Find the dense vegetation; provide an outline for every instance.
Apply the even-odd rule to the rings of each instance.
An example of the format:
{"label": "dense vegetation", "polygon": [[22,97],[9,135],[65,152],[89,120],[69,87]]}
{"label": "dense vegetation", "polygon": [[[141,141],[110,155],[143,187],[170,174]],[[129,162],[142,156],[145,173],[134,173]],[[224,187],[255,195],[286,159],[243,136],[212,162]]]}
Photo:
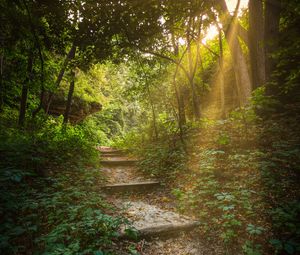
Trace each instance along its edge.
{"label": "dense vegetation", "polygon": [[248,6],[240,7],[242,3],[222,0],[208,1],[171,1],[167,0],[133,1],[128,0],[94,1],[0,0],[1,13],[0,58],[0,254],[122,254],[137,254],[134,246],[118,245],[118,231],[121,225],[127,226],[129,235],[134,233],[129,223],[105,198],[99,189],[105,180],[100,170],[98,145],[107,145],[121,148],[140,158],[139,168],[144,174],[161,178],[166,184],[166,196],[176,200],[178,211],[196,217],[202,223],[196,234],[208,245],[221,247],[225,254],[300,254],[300,192],[299,188],[300,142],[299,118],[300,102],[299,70],[300,48],[300,6],[298,1],[263,1],[249,0]]}

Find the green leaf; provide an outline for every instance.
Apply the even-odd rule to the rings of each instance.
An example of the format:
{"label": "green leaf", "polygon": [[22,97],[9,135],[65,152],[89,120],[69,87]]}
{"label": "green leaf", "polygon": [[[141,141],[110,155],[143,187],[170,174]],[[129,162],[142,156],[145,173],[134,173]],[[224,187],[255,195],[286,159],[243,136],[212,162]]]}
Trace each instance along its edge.
{"label": "green leaf", "polygon": [[285,243],[284,246],[284,250],[289,254],[294,254],[295,250],[295,248],[292,244],[288,243]]}
{"label": "green leaf", "polygon": [[125,232],[128,237],[132,239],[137,240],[138,238],[138,231],[136,229],[132,228],[129,228],[125,229]]}
{"label": "green leaf", "polygon": [[283,246],[282,240],[281,242],[279,239],[272,239],[269,241],[272,246],[277,250],[281,250]]}
{"label": "green leaf", "polygon": [[18,236],[24,233],[25,231],[25,229],[23,227],[19,226],[16,227],[11,230],[11,234],[15,236]]}

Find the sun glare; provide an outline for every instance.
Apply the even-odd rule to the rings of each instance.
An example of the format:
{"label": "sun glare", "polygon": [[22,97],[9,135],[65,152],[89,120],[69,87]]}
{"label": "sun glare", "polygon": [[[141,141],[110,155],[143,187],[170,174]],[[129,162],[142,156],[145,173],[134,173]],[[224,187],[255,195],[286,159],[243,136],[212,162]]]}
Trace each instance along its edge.
{"label": "sun glare", "polygon": [[[238,0],[226,0],[226,2],[229,12],[233,13],[235,10]],[[241,13],[241,10],[247,8],[248,4],[248,1],[250,0],[241,0],[240,2],[239,13]]]}
{"label": "sun glare", "polygon": [[[214,25],[210,25],[208,29],[206,31],[204,38],[202,39],[202,43],[205,44],[206,44],[206,42],[215,38],[218,34],[218,30],[216,26]],[[235,10],[237,3],[238,0],[226,0],[226,2],[228,9],[230,13],[233,13]],[[249,0],[241,0],[239,10],[239,14],[241,14],[243,9],[247,8]]]}
{"label": "sun glare", "polygon": [[218,34],[218,30],[216,26],[214,25],[210,25],[206,32],[206,33],[203,39],[202,38],[202,43],[205,44],[206,44],[207,41],[210,40],[214,39]]}

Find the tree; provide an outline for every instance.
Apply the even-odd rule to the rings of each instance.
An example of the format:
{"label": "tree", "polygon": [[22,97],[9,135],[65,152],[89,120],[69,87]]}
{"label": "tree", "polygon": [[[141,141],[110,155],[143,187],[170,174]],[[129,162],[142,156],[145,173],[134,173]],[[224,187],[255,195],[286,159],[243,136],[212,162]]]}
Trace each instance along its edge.
{"label": "tree", "polygon": [[281,1],[274,1],[266,0],[265,3],[265,14],[264,31],[265,53],[265,73],[266,81],[270,81],[272,72],[274,70],[275,64],[274,59],[272,56],[276,51],[278,47],[279,37],[279,24],[281,8]]}
{"label": "tree", "polygon": [[[64,119],[63,121],[66,125],[68,122],[71,108],[73,93],[74,93],[75,83],[75,71],[73,66],[70,71],[70,83],[68,95],[67,99],[65,112],[64,115]],[[75,58],[76,48],[77,47],[73,45],[74,50],[73,50],[71,55],[70,58],[73,59]]]}
{"label": "tree", "polygon": [[233,66],[235,73],[237,89],[238,99],[239,97],[239,102],[241,106],[246,104],[251,96],[252,88],[247,63],[244,55],[242,49],[238,36],[237,14],[237,11],[239,7],[239,1],[238,1],[234,16],[230,16],[225,0],[220,0],[218,1],[221,12],[220,13],[220,20],[222,24],[225,35],[230,51],[233,61]]}
{"label": "tree", "polygon": [[257,88],[265,83],[265,66],[264,33],[264,20],[263,5],[263,1],[249,0],[249,44],[248,42],[249,50],[250,61],[251,73],[251,77],[252,85],[253,89]]}
{"label": "tree", "polygon": [[[21,0],[23,1],[1,1],[1,8],[6,9],[5,13],[1,13],[1,20],[6,21],[1,27],[4,37],[0,39],[4,49],[1,53],[1,61],[0,108],[7,103],[9,97],[13,97],[15,93],[14,89],[20,90],[18,86],[19,82],[15,77],[16,72],[8,65],[20,58],[24,61],[23,53],[13,55],[14,47],[19,50],[21,44],[32,45],[32,51],[33,59],[40,59],[33,62],[33,75],[29,74],[27,69],[20,77],[31,77],[31,87],[28,91],[27,85],[23,87],[22,114],[27,107],[24,98],[26,91],[36,98],[35,105],[32,115],[36,116],[43,106],[48,113],[53,95],[58,89],[65,73],[69,70],[75,45],[77,49],[77,67],[86,71],[92,63],[104,61],[110,58],[120,62],[124,56],[132,53],[131,47],[128,43],[128,38],[140,46],[153,44],[152,38],[161,33],[162,25],[158,22],[161,12],[159,1],[152,1],[141,4],[137,1],[124,0],[121,6],[118,0],[100,2],[95,0],[83,1],[79,0],[73,1]],[[62,58],[61,66],[57,72],[56,79],[52,80],[55,68],[52,61],[55,56],[58,60],[58,64]],[[13,81],[17,86],[5,86]],[[8,60],[7,55],[13,56],[14,60]],[[4,92],[5,88],[12,92]],[[10,75],[15,76],[10,81]],[[11,99],[9,103],[15,103]]]}
{"label": "tree", "polygon": [[28,95],[29,83],[31,82],[32,78],[33,59],[33,55],[31,49],[29,49],[28,57],[27,62],[27,71],[26,78],[23,83],[22,88],[21,98],[20,103],[19,117],[19,121],[18,122],[19,126],[23,126],[24,124],[26,111],[27,105],[27,99]]}

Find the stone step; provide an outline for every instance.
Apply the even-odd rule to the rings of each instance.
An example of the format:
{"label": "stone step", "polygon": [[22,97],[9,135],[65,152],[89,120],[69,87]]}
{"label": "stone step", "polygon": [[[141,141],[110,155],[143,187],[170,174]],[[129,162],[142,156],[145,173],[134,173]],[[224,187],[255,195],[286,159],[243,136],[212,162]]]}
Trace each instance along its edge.
{"label": "stone step", "polygon": [[137,164],[138,160],[132,159],[128,159],[124,158],[126,159],[118,158],[116,160],[116,158],[112,160],[110,159],[105,159],[105,158],[99,162],[102,163],[100,164],[107,166],[133,166]]}
{"label": "stone step", "polygon": [[114,156],[112,157],[116,156],[120,157],[120,156],[124,155],[124,152],[120,151],[115,151],[113,152],[108,152],[102,153],[101,151],[101,156],[104,157],[109,157]]}
{"label": "stone step", "polygon": [[[200,223],[196,221],[190,221],[192,222],[173,224],[167,224],[158,226],[148,227],[140,229],[136,229],[137,233],[137,239],[146,239],[146,240],[155,238],[160,237],[158,238],[164,239],[178,236],[184,232],[188,232],[191,231],[196,228],[200,225]],[[123,239],[135,239],[135,238],[129,235],[123,230],[120,234],[120,238]]]}
{"label": "stone step", "polygon": [[107,157],[123,157],[126,155],[120,152],[115,152],[117,153],[103,153],[105,154],[101,153],[100,152],[100,157],[104,158]]}
{"label": "stone step", "polygon": [[[137,231],[139,239],[150,239],[156,237],[162,238],[167,238],[175,236],[180,234],[183,232],[187,232],[192,230],[200,225],[200,223],[191,218],[184,216],[174,212],[159,208],[155,205],[151,205],[141,201],[123,203],[120,201],[119,203],[125,207],[125,215],[132,223],[132,227]],[[127,234],[124,228],[121,231],[121,237],[128,239],[133,237]]]}
{"label": "stone step", "polygon": [[160,182],[156,181],[142,181],[144,182],[129,183],[125,183],[109,184],[101,188],[105,191],[110,193],[125,192],[147,192],[159,187],[160,186]]}
{"label": "stone step", "polygon": [[105,160],[105,158],[118,158],[123,157],[126,155],[122,152],[118,152],[114,153],[114,152],[112,153],[106,153],[102,154],[101,152],[100,157],[103,159],[101,160]]}
{"label": "stone step", "polygon": [[113,155],[117,154],[121,154],[125,153],[121,150],[116,150],[118,149],[114,150],[100,150],[100,153],[103,155],[109,155],[113,154]]}
{"label": "stone step", "polygon": [[104,146],[101,146],[97,147],[97,150],[101,152],[101,154],[105,154],[116,153],[120,153],[124,152],[122,150],[109,147]]}

